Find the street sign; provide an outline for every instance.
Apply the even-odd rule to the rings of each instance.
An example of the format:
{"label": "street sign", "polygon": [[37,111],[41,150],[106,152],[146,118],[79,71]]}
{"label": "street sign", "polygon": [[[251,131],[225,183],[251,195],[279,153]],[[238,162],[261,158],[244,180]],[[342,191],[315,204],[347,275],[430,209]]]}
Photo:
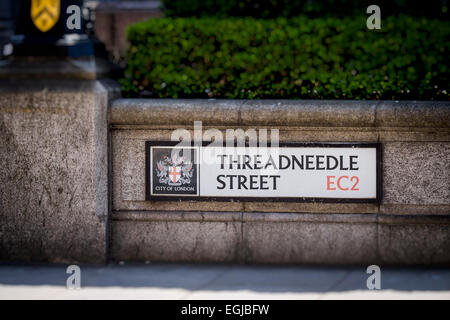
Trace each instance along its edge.
{"label": "street sign", "polygon": [[182,200],[268,201],[321,202],[379,202],[381,194],[380,171],[381,162],[380,145],[375,143],[283,143],[279,147],[219,146],[182,146],[169,142],[148,142],[146,146],[147,176],[147,200],[168,200],[176,198]]}

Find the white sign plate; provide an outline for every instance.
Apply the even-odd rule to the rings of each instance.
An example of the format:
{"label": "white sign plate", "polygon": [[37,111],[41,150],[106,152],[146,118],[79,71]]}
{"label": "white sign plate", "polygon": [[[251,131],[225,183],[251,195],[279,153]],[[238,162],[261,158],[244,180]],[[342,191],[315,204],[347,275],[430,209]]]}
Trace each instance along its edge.
{"label": "white sign plate", "polygon": [[167,200],[171,198],[202,200],[263,201],[334,202],[379,202],[381,188],[379,178],[380,164],[380,145],[372,143],[297,143],[282,144],[277,148],[263,147],[177,146],[173,143],[147,142],[147,200]]}

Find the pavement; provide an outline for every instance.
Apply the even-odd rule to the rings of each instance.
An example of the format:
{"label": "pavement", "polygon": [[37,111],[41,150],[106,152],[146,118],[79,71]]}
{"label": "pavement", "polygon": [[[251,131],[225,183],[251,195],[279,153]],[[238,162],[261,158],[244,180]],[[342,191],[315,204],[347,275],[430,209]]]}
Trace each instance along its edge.
{"label": "pavement", "polygon": [[265,299],[269,300],[312,299],[316,300],[327,299],[425,299],[450,300],[450,268],[403,268],[381,267],[381,290],[369,290],[366,283],[371,274],[366,274],[366,267],[290,266],[264,265],[198,265],[176,264],[122,264],[81,265],[80,289],[67,288],[66,281],[72,275],[66,273],[67,265],[52,265],[34,264],[26,265],[0,264],[0,299],[147,299],[194,300],[198,299],[211,300],[256,300]]}

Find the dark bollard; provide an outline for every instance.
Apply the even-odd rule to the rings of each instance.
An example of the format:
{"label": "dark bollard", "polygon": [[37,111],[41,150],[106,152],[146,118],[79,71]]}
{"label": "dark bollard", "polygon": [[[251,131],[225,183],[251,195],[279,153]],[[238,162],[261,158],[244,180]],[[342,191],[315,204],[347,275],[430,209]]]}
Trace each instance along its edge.
{"label": "dark bollard", "polygon": [[22,0],[16,17],[15,35],[11,38],[14,46],[14,56],[56,56],[61,57],[68,56],[73,57],[92,56],[99,52],[103,52],[102,47],[98,42],[87,34],[87,29],[88,17],[83,16],[83,0]]}

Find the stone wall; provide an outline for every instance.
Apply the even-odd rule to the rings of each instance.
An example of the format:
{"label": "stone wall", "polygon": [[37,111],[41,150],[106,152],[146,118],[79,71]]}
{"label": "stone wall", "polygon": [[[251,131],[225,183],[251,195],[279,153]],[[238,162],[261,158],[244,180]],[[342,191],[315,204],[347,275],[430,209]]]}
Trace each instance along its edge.
{"label": "stone wall", "polygon": [[108,180],[108,139],[107,112],[109,101],[118,93],[116,84],[107,80],[97,80],[95,68],[90,70],[71,69],[71,80],[57,75],[59,63],[43,71],[38,63],[32,63],[22,69],[25,62],[2,70],[1,79],[6,74],[9,78],[0,81],[0,261],[34,261],[67,263],[76,262],[106,262],[108,246],[109,187]]}
{"label": "stone wall", "polygon": [[[26,71],[20,63],[16,68],[17,79],[5,79],[7,73],[0,74],[0,117],[0,261],[90,262],[123,261],[246,263],[310,263],[321,264],[450,265],[450,115],[450,102],[402,101],[319,101],[114,99],[119,93],[117,85],[107,80],[100,80],[88,72],[70,72],[79,75],[79,79],[66,79],[51,71],[36,80],[36,72]],[[192,132],[194,121],[202,121],[203,129],[280,129],[280,142],[380,142],[382,146],[382,199],[380,203],[316,203],[184,201],[145,201],[145,140],[168,141],[174,129],[185,128]]]}
{"label": "stone wall", "polygon": [[[108,116],[111,127],[112,176],[111,255],[112,260],[143,261],[275,263],[384,264],[450,264],[450,190],[450,106],[449,102],[397,101],[323,101],[162,100],[119,99],[113,102]],[[180,128],[193,129],[193,121],[202,121],[204,130],[213,127],[222,130],[229,128],[279,128],[281,142],[382,142],[382,180],[383,196],[380,204],[228,202],[184,201],[145,201],[145,140],[160,141],[169,140],[173,129]]]}

